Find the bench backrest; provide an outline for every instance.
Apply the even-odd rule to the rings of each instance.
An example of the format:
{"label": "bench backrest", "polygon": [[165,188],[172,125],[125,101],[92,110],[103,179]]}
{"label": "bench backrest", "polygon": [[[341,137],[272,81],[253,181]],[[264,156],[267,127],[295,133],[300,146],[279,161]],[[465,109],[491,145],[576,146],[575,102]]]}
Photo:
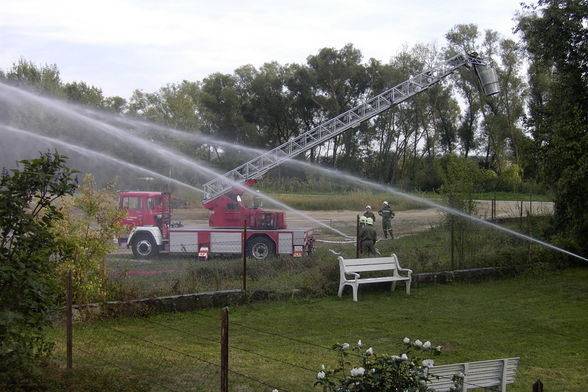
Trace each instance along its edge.
{"label": "bench backrest", "polygon": [[[519,361],[519,357],[484,361],[451,364],[447,365],[434,366],[429,368],[429,375],[432,381],[428,386],[434,390],[439,392],[448,391],[454,386],[452,379],[455,374],[462,373],[465,375],[464,380],[464,385],[465,389],[498,387],[505,391],[505,385],[514,383]],[[437,380],[435,376],[440,376]]]}
{"label": "bench backrest", "polygon": [[394,272],[394,276],[398,276],[398,268],[400,268],[397,257],[394,253],[389,257],[366,258],[360,259],[345,259],[341,256],[338,257],[340,266],[340,270],[342,277],[344,272],[347,273],[355,273],[381,271],[387,271],[389,270]]}

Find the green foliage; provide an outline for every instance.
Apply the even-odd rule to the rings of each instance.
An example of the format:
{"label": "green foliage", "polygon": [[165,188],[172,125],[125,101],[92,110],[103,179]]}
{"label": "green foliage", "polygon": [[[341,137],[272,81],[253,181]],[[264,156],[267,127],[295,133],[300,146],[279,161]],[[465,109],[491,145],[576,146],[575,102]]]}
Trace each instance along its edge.
{"label": "green foliage", "polygon": [[525,6],[518,20],[518,29],[522,34],[530,60],[529,68],[531,93],[529,103],[530,115],[527,125],[535,140],[535,156],[537,165],[545,176],[545,182],[553,187],[555,194],[555,231],[564,236],[569,236],[575,243],[574,248],[588,255],[588,200],[585,196],[588,179],[588,62],[588,46],[586,21],[588,17],[588,3],[584,0],[562,1],[548,0],[539,0],[536,6]]}
{"label": "green foliage", "polygon": [[448,154],[443,159],[442,165],[444,169],[443,178],[443,184],[440,191],[444,194],[447,199],[448,205],[471,214],[474,210],[475,206],[472,195],[475,190],[475,185],[478,183],[477,178],[480,173],[478,166],[474,161],[466,159],[462,159],[452,154]]}
{"label": "green foliage", "polygon": [[42,331],[49,323],[49,317],[56,303],[55,260],[59,250],[51,230],[63,216],[55,203],[60,197],[74,193],[76,182],[72,177],[74,172],[65,165],[66,157],[55,153],[46,153],[33,160],[24,160],[20,162],[22,169],[14,169],[10,172],[4,170],[0,181],[0,357],[0,372],[13,367],[28,369],[32,367],[37,359],[45,357],[50,351],[50,346],[44,339]]}
{"label": "green foliage", "polygon": [[[440,354],[441,350],[440,346],[433,348],[430,341],[423,342],[418,339],[413,342],[408,338],[404,338],[404,352],[399,355],[379,354],[371,347],[367,348],[360,340],[351,350],[348,343],[334,345],[333,347],[338,357],[338,365],[335,369],[331,370],[322,365],[321,369],[317,374],[314,385],[322,387],[323,392],[349,392],[353,391],[372,392],[425,392],[431,390],[426,386],[429,380],[427,368],[434,365],[434,360],[422,358],[421,355],[431,356]],[[352,364],[349,357],[354,354],[357,364]],[[357,350],[357,354],[349,352]]]}
{"label": "green foliage", "polygon": [[62,208],[63,218],[60,223],[52,228],[52,232],[59,246],[61,256],[57,270],[58,274],[64,277],[67,270],[71,270],[74,290],[74,303],[87,303],[91,301],[102,300],[106,297],[106,281],[107,271],[104,261],[105,257],[116,248],[113,239],[118,237],[123,231],[121,220],[125,217],[126,213],[118,208],[116,190],[109,186],[98,190],[91,174],[87,174],[75,195],[62,200]]}

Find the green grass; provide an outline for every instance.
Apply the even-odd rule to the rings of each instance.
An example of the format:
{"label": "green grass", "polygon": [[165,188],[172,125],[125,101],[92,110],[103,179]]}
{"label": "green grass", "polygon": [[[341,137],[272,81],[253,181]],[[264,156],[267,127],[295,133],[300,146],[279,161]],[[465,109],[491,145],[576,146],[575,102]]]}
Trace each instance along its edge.
{"label": "green grass", "polygon": [[[349,290],[344,293],[343,299],[333,296],[324,298],[253,304],[230,309],[231,369],[239,374],[231,373],[231,384],[234,391],[268,391],[272,389],[258,380],[287,391],[313,391],[313,379],[320,364],[334,365],[335,354],[326,348],[337,342],[353,343],[360,339],[379,353],[401,353],[403,336],[428,340],[444,347],[443,354],[435,360],[437,364],[492,359],[519,356],[521,360],[516,382],[508,391],[529,391],[533,382],[540,377],[548,390],[576,392],[584,391],[588,381],[586,366],[588,347],[585,330],[588,319],[588,268],[575,268],[566,270],[535,271],[510,279],[471,284],[433,285],[414,287],[412,296],[406,296],[402,288],[391,294],[387,289],[360,288],[360,302],[353,302]],[[76,366],[95,366],[104,362],[127,368],[153,386],[152,390],[188,390],[187,385],[203,385],[203,390],[217,390],[218,378],[216,365],[219,357],[219,309],[213,309],[194,313],[163,314],[142,319],[119,319],[76,326],[74,346],[94,355],[76,351],[74,361]],[[56,358],[63,363],[64,341],[62,327],[50,331],[57,344]]]}
{"label": "green grass", "polygon": [[[364,191],[355,191],[347,193],[317,194],[299,194],[295,193],[281,194],[270,194],[271,197],[294,208],[301,210],[346,210],[363,211],[366,205],[371,205],[375,211],[380,209],[384,200],[388,201],[395,211],[429,208],[428,206],[391,193]],[[266,203],[268,208],[274,208],[270,203]]]}
{"label": "green grass", "polygon": [[[273,198],[294,208],[302,210],[353,210],[362,211],[366,204],[372,205],[376,210],[380,208],[382,201],[386,200],[390,202],[393,209],[397,211],[401,211],[409,209],[415,209],[430,208],[426,205],[391,193],[375,192],[367,190],[344,193],[332,193],[328,194],[290,193],[268,194]],[[501,192],[495,193],[478,193],[470,195],[473,200],[502,200],[507,201],[512,200],[517,201],[550,202],[554,199],[549,195]],[[442,203],[444,196],[438,193],[431,192],[423,193],[407,192],[410,194]],[[272,208],[273,206],[268,203],[267,207]]]}

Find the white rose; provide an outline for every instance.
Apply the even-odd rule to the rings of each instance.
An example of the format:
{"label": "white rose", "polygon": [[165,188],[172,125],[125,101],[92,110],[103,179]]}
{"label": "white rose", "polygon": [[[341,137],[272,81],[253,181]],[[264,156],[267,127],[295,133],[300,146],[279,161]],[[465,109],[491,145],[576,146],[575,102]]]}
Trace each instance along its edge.
{"label": "white rose", "polygon": [[410,339],[407,337],[406,336],[403,340],[403,343],[407,344],[410,343]]}
{"label": "white rose", "polygon": [[361,339],[360,339],[357,344],[358,347],[361,348],[363,346],[362,343]]}
{"label": "white rose", "polygon": [[440,352],[442,348],[440,345],[436,347],[435,350],[439,352]]}
{"label": "white rose", "polygon": [[427,367],[432,367],[434,364],[434,360],[430,359],[426,359],[422,361],[422,366]]}
{"label": "white rose", "polygon": [[344,350],[348,350],[350,346],[348,343],[344,343],[342,346],[343,351]]}
{"label": "white rose", "polygon": [[366,354],[369,355],[373,355],[373,349],[374,348],[370,347],[366,350]]}
{"label": "white rose", "polygon": [[323,370],[325,370],[325,365],[323,364],[321,364],[321,370],[325,371]]}
{"label": "white rose", "polygon": [[319,371],[317,374],[316,378],[320,380],[325,378],[326,375],[324,371]]}
{"label": "white rose", "polygon": [[395,362],[396,361],[400,360],[400,357],[396,355],[393,355],[392,358]]}
{"label": "white rose", "polygon": [[422,347],[423,345],[423,343],[418,339],[413,343],[414,345],[414,346],[418,347]]}
{"label": "white rose", "polygon": [[359,376],[363,376],[365,372],[365,369],[362,367],[358,367],[360,368],[352,368],[350,372],[352,377]]}
{"label": "white rose", "polygon": [[407,354],[405,353],[403,353],[400,357],[400,359],[404,360],[404,361],[408,360]]}
{"label": "white rose", "polygon": [[423,345],[423,348],[427,349],[431,348],[432,345],[430,341],[426,341]]}

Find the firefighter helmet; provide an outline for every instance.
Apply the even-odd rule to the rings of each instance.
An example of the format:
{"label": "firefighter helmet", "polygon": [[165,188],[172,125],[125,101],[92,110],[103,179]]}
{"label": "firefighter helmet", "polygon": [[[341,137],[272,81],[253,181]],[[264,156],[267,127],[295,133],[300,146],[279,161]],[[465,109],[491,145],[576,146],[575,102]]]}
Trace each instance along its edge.
{"label": "firefighter helmet", "polygon": [[373,225],[373,219],[368,217],[366,220],[366,223],[369,225]]}
{"label": "firefighter helmet", "polygon": [[366,224],[367,222],[368,217],[367,219],[367,217],[362,215],[362,216],[359,217],[359,220],[360,224]]}

